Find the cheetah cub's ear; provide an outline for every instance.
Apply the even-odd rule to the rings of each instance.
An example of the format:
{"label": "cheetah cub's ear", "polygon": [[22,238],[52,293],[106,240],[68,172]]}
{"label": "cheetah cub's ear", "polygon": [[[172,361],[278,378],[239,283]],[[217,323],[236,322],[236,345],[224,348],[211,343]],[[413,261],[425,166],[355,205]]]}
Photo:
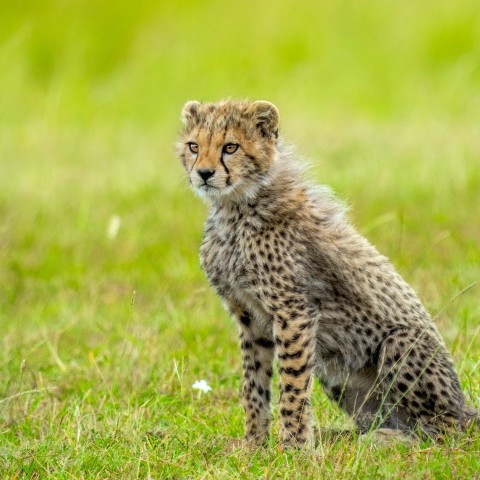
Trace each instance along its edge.
{"label": "cheetah cub's ear", "polygon": [[197,121],[198,121],[199,108],[201,105],[201,103],[197,101],[188,101],[183,107],[181,116],[184,123],[191,123]]}
{"label": "cheetah cub's ear", "polygon": [[278,133],[279,113],[276,107],[272,103],[265,101],[254,101],[248,109],[248,113],[250,113],[255,121],[256,125],[263,137],[278,137]]}

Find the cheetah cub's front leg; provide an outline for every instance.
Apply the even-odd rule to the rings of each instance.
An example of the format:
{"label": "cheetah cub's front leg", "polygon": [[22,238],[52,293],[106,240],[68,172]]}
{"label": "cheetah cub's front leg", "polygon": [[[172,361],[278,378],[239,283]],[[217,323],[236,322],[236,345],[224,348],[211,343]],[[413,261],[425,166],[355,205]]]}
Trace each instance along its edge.
{"label": "cheetah cub's front leg", "polygon": [[302,313],[302,302],[291,298],[289,310],[277,310],[274,317],[275,342],[277,346],[280,380],[280,416],[282,443],[284,447],[308,445],[313,444],[313,428],[310,409],[310,398],[313,380],[313,374],[315,346],[314,322]]}
{"label": "cheetah cub's front leg", "polygon": [[246,426],[245,441],[251,445],[260,445],[265,442],[268,436],[272,417],[270,404],[271,400],[271,383],[274,354],[273,332],[267,330],[246,310],[237,305],[230,305],[230,309],[238,321],[240,342],[243,364],[243,386],[242,390],[244,407],[246,415]]}

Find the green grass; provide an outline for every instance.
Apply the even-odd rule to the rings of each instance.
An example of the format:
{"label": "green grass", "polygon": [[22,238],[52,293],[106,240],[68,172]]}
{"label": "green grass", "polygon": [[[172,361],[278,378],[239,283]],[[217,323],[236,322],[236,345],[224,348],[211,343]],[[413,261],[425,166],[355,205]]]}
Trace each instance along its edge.
{"label": "green grass", "polygon": [[[239,401],[241,365],[234,326],[209,288],[199,267],[197,251],[206,208],[187,188],[185,177],[173,151],[180,109],[185,99],[216,100],[226,96],[270,99],[280,108],[283,135],[299,146],[299,153],[312,160],[311,178],[329,184],[352,205],[352,220],[383,253],[387,254],[417,291],[433,315],[453,354],[468,400],[478,408],[480,392],[480,135],[480,8],[476,0],[395,3],[377,0],[334,2],[242,2],[239,6],[221,1],[189,2],[76,2],[9,2],[0,15],[0,351],[0,477],[12,478],[479,478],[480,434],[474,433],[434,445],[376,447],[355,439],[324,440],[315,452],[278,452],[275,428],[269,446],[254,452],[227,453],[227,442],[243,433],[243,413]],[[319,426],[349,426],[349,422],[316,387],[313,401]],[[114,214],[122,219],[117,237],[109,239],[106,231]],[[204,377],[214,390],[200,395],[190,385]]]}

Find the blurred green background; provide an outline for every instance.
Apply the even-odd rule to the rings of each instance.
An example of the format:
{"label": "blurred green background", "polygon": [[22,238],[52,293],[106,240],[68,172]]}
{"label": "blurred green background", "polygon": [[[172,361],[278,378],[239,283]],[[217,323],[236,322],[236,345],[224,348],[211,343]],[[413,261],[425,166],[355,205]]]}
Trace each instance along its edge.
{"label": "blurred green background", "polygon": [[322,118],[349,116],[388,119],[408,119],[414,116],[444,119],[472,118],[479,111],[479,5],[475,0],[406,2],[399,3],[371,0],[364,2],[344,1],[266,2],[244,1],[235,5],[220,1],[197,1],[160,2],[148,1],[90,2],[73,0],[46,2],[3,2],[0,22],[2,46],[2,87],[2,110],[9,113],[9,123],[31,117],[35,111],[39,117],[61,122],[88,123],[92,121],[129,121],[148,125],[169,124],[185,98],[215,99],[229,97],[271,98],[290,110],[307,111]]}
{"label": "blurred green background", "polygon": [[[470,400],[477,403],[480,308],[476,283],[480,278],[480,9],[479,0],[394,2],[384,0],[292,1],[112,1],[46,0],[40,1],[3,1],[0,7],[0,326],[0,397],[13,398],[0,404],[0,433],[13,469],[28,457],[58,473],[58,462],[81,475],[84,460],[77,448],[105,450],[95,443],[125,411],[138,412],[138,421],[127,425],[124,442],[113,443],[119,466],[132,451],[149,451],[137,433],[162,424],[168,436],[180,422],[190,434],[176,450],[198,455],[191,438],[204,435],[215,445],[207,426],[213,422],[229,436],[239,436],[242,429],[241,408],[229,424],[231,404],[236,404],[240,373],[235,327],[227,318],[199,269],[197,253],[206,208],[188,189],[186,179],[173,150],[182,104],[189,99],[213,101],[228,97],[271,100],[280,108],[282,133],[311,163],[310,177],[330,185],[352,205],[352,220],[400,269],[433,314],[452,351]],[[197,378],[206,378],[220,397],[196,411],[189,387]],[[80,438],[75,417],[77,411],[91,422]],[[177,465],[184,465],[167,444],[161,454]],[[321,395],[316,397],[330,419],[338,415]],[[57,441],[67,438],[76,449],[65,449]],[[149,401],[148,415],[135,409]],[[50,446],[43,452],[35,440],[41,439]],[[118,232],[108,235],[109,228],[119,220]],[[193,471],[172,468],[171,476]],[[55,394],[42,394],[44,387],[54,387]]]}

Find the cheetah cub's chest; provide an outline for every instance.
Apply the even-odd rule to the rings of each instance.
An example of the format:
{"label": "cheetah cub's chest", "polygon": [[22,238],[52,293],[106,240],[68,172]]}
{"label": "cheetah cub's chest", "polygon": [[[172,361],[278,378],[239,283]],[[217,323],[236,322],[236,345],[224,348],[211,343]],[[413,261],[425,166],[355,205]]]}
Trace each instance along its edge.
{"label": "cheetah cub's chest", "polygon": [[232,294],[236,296],[239,292],[248,290],[251,274],[246,255],[247,247],[248,227],[241,214],[236,214],[220,211],[213,215],[206,223],[204,235],[200,250],[200,256],[201,264],[211,284],[219,294]]}

